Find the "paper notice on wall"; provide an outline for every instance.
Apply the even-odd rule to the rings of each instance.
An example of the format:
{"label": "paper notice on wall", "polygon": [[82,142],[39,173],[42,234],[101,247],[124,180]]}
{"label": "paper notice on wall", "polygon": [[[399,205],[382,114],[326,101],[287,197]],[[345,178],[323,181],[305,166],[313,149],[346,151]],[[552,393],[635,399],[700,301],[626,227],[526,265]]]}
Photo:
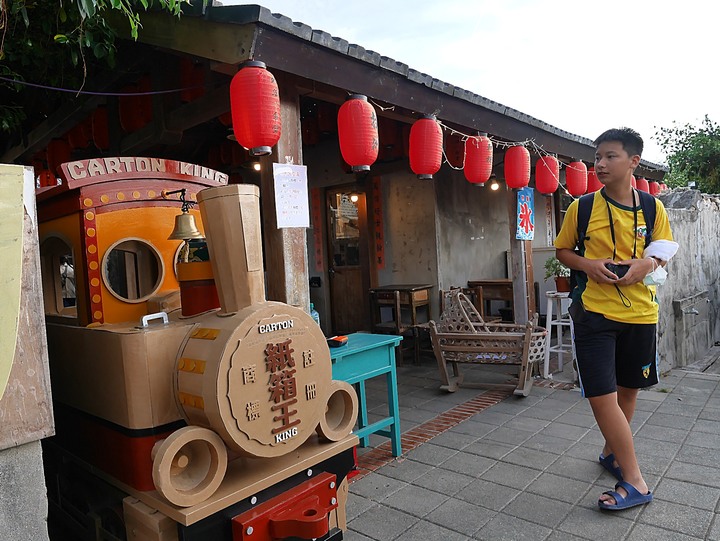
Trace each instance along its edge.
{"label": "paper notice on wall", "polygon": [[273,163],[273,170],[277,224],[277,228],[303,227],[307,229],[310,225],[307,180],[307,166],[299,165]]}
{"label": "paper notice on wall", "polygon": [[[23,242],[24,207],[23,202],[24,184],[26,180],[26,169],[31,172],[31,169],[13,165],[0,165],[0,252],[2,256],[0,260],[0,322],[0,399],[2,397],[6,387],[15,351],[19,318],[21,290],[23,257],[22,251]],[[28,180],[34,186],[34,179],[31,173]]]}

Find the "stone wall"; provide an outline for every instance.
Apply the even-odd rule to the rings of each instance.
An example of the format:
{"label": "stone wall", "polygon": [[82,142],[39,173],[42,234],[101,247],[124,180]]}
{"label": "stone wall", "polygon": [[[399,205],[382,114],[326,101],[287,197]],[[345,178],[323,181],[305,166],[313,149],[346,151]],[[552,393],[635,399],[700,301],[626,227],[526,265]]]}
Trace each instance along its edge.
{"label": "stone wall", "polygon": [[668,278],[665,284],[658,288],[658,300],[660,304],[659,339],[660,370],[665,373],[672,368],[682,367],[701,359],[716,340],[720,340],[720,243],[719,239],[720,225],[720,197],[701,193],[691,189],[677,189],[659,197],[667,209],[675,240],[680,244],[679,253],[667,264]]}

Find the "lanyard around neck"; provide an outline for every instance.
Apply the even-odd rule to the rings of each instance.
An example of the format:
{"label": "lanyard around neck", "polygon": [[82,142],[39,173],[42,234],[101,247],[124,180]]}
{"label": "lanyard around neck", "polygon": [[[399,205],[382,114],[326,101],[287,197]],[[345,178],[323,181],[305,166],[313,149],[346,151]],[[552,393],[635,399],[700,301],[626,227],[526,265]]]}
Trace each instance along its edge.
{"label": "lanyard around neck", "polygon": [[[613,245],[613,254],[612,259],[616,260],[616,240],[612,212],[603,187],[602,194],[606,204],[608,214],[611,237]],[[635,202],[635,189],[633,188],[632,194],[633,200],[632,202],[633,206],[633,217],[634,221],[633,236],[633,248],[632,259],[636,259],[637,235],[637,206]]]}

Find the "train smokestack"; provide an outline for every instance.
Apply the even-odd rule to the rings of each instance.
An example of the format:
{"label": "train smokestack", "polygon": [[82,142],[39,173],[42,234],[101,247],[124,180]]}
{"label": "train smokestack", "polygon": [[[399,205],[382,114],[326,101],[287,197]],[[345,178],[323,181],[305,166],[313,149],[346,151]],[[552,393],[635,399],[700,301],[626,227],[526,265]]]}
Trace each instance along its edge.
{"label": "train smokestack", "polygon": [[199,191],[197,197],[207,240],[211,263],[218,292],[222,313],[231,314],[239,311],[253,304],[265,301],[265,292],[259,198],[259,187],[247,184],[236,184],[210,188]]}

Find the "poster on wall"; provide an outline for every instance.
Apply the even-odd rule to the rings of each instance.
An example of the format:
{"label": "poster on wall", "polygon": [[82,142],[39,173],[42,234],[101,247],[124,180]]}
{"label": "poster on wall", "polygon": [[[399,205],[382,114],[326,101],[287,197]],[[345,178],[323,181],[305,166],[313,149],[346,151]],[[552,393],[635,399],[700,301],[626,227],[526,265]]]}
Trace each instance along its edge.
{"label": "poster on wall", "polygon": [[310,227],[307,181],[307,167],[302,165],[273,163],[273,173],[275,193],[277,228],[302,227],[306,228]]}
{"label": "poster on wall", "polygon": [[533,188],[525,187],[517,191],[517,222],[516,239],[521,240],[533,240],[535,227],[534,222],[534,197]]}

